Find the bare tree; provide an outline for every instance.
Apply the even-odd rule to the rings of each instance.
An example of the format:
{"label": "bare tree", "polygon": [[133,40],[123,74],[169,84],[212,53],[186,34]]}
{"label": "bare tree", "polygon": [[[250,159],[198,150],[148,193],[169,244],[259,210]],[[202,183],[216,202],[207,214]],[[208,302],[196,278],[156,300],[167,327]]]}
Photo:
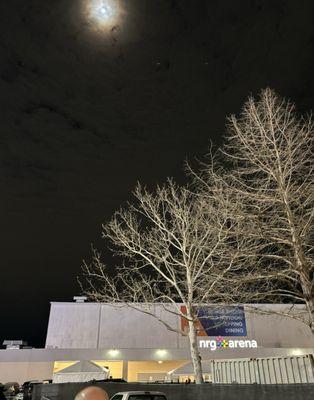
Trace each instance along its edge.
{"label": "bare tree", "polygon": [[[168,329],[188,337],[197,384],[203,382],[201,361],[197,343],[197,321],[199,317],[198,309],[205,304],[232,304],[287,301],[305,304],[307,312],[302,314],[299,308],[293,306],[278,312],[303,321],[313,328],[313,127],[311,120],[296,117],[293,104],[279,98],[270,89],[263,91],[257,101],[250,97],[239,118],[233,116],[229,119],[227,144],[223,148],[224,164],[223,168],[212,156],[204,169],[198,173],[191,171],[197,183],[195,191],[175,185],[172,181],[151,193],[139,185],[135,191],[135,202],[126,208],[115,213],[111,221],[103,227],[103,236],[109,243],[121,262],[113,276],[108,272],[99,252],[94,251],[92,262],[83,267],[88,286],[84,291],[94,300],[126,305],[157,318]],[[189,327],[188,331],[172,325],[153,306],[157,302],[164,311],[184,319]]]}
{"label": "bare tree", "polygon": [[270,88],[262,91],[258,100],[251,97],[245,104],[239,117],[234,116],[229,117],[227,142],[222,151],[226,170],[217,172],[211,160],[201,173],[196,174],[199,186],[203,192],[211,189],[214,176],[223,188],[226,197],[234,197],[238,206],[234,210],[238,228],[250,244],[250,250],[241,255],[246,258],[246,268],[236,277],[243,282],[242,301],[249,302],[253,295],[255,300],[267,302],[280,302],[304,303],[307,311],[303,314],[297,306],[287,307],[283,313],[301,320],[310,326],[314,333],[313,234],[313,218],[314,214],[313,203],[313,123],[311,119],[298,117],[293,104],[279,97]]}
{"label": "bare tree", "polygon": [[[89,286],[84,290],[92,300],[123,304],[155,317],[169,330],[188,336],[190,351],[197,383],[203,383],[202,368],[197,338],[198,307],[207,303],[229,304],[230,295],[230,282],[243,265],[237,258],[241,241],[234,238],[234,234],[230,236],[230,229],[226,211],[230,208],[221,206],[218,213],[214,198],[211,202],[199,195],[194,194],[186,188],[179,187],[170,180],[166,186],[158,187],[153,194],[138,186],[135,191],[136,202],[127,209],[118,211],[107,225],[103,225],[103,237],[110,242],[114,252],[124,261],[124,265],[117,267],[116,275],[111,277],[102,261],[100,252],[94,251],[93,261],[89,264],[85,263],[83,269]],[[155,310],[154,303],[159,303],[163,310],[187,321],[188,331],[169,324],[168,320]],[[225,250],[231,246],[233,255],[226,258],[225,254],[231,255],[230,251]]]}

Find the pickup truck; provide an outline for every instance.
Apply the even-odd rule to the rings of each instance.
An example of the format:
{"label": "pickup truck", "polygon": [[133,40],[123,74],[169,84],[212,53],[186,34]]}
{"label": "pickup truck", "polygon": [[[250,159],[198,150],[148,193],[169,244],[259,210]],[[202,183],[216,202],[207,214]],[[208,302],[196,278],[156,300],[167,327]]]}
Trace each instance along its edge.
{"label": "pickup truck", "polygon": [[110,400],[167,400],[167,398],[165,394],[161,392],[153,391],[131,391],[129,392],[120,392],[115,394]]}

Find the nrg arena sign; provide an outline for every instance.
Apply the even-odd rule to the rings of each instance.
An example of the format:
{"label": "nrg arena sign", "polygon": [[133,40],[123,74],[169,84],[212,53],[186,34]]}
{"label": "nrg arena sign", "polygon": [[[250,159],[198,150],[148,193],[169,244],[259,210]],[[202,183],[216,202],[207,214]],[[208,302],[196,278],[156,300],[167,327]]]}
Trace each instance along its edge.
{"label": "nrg arena sign", "polygon": [[215,339],[203,340],[199,340],[199,347],[202,348],[208,348],[212,351],[218,350],[216,349],[218,348],[228,348],[232,349],[237,348],[258,348],[256,340],[244,340],[224,339],[223,337],[219,336]]}

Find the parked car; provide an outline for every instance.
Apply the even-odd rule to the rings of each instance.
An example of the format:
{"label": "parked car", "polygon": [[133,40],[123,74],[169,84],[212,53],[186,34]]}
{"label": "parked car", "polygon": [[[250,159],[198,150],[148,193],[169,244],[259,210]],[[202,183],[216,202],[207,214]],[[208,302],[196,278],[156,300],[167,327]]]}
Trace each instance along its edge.
{"label": "parked car", "polygon": [[6,396],[13,396],[19,393],[20,389],[20,385],[16,382],[9,382],[4,384],[4,392]]}
{"label": "parked car", "polygon": [[42,381],[35,380],[33,381],[27,381],[23,383],[22,387],[22,391],[24,396],[23,398],[26,400],[30,400],[32,397],[33,389],[35,385],[43,384],[42,383]]}
{"label": "parked car", "polygon": [[112,400],[167,400],[167,398],[165,394],[161,392],[153,391],[131,391],[127,392],[120,392],[115,394],[111,399]]}

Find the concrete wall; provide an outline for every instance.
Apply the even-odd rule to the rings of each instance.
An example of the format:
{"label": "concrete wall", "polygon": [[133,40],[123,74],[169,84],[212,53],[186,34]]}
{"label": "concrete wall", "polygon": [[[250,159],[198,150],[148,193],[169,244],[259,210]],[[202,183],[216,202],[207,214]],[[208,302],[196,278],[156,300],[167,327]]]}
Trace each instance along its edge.
{"label": "concrete wall", "polygon": [[100,305],[89,303],[85,304],[67,303],[52,303],[49,320],[49,324],[46,342],[46,347],[71,348],[97,348],[98,346],[99,327],[100,309]]}
{"label": "concrete wall", "polygon": [[[46,343],[46,348],[75,348],[79,349],[90,348],[131,348],[135,349],[164,348],[172,349],[188,347],[187,339],[181,335],[167,330],[162,324],[152,317],[130,308],[113,306],[109,304],[81,303],[52,303]],[[276,348],[291,348],[314,347],[313,335],[307,326],[291,318],[274,315],[263,315],[246,312],[247,338],[256,340],[261,347]],[[180,319],[175,315],[164,312],[159,305],[153,306],[172,327],[180,328]],[[276,311],[288,306],[278,305],[266,306]]]}
{"label": "concrete wall", "polygon": [[50,379],[52,375],[54,362],[0,362],[0,382],[4,383],[9,382],[17,382],[21,384],[26,381],[33,380],[41,380]]}
{"label": "concrete wall", "polygon": [[[130,308],[124,307],[119,308],[108,305],[101,305],[101,313],[98,348],[174,348],[178,347],[177,335],[167,329],[159,322],[154,318]],[[177,317],[172,314],[166,312],[159,306],[154,306],[153,308],[156,313],[171,326],[178,327]]]}
{"label": "concrete wall", "polygon": [[[137,311],[126,307],[114,307],[106,304],[84,303],[52,303],[49,321],[46,343],[46,348],[147,348],[178,348],[177,335],[170,332],[155,319]],[[176,327],[178,323],[176,317],[159,309],[160,314],[172,325]]]}
{"label": "concrete wall", "polygon": [[[211,399],[220,400],[278,400],[313,400],[314,394],[314,385],[270,385],[266,386],[262,385],[213,385],[209,384],[199,385],[187,385],[183,384],[179,385],[173,384],[169,385],[119,384],[103,384],[98,386],[100,386],[106,390],[110,396],[120,391],[139,390],[156,390],[164,392],[167,396],[169,400],[207,400]],[[44,385],[35,387],[32,400],[41,400],[41,394],[52,400],[72,400],[79,391],[87,385],[79,384],[65,384],[61,385]]]}

